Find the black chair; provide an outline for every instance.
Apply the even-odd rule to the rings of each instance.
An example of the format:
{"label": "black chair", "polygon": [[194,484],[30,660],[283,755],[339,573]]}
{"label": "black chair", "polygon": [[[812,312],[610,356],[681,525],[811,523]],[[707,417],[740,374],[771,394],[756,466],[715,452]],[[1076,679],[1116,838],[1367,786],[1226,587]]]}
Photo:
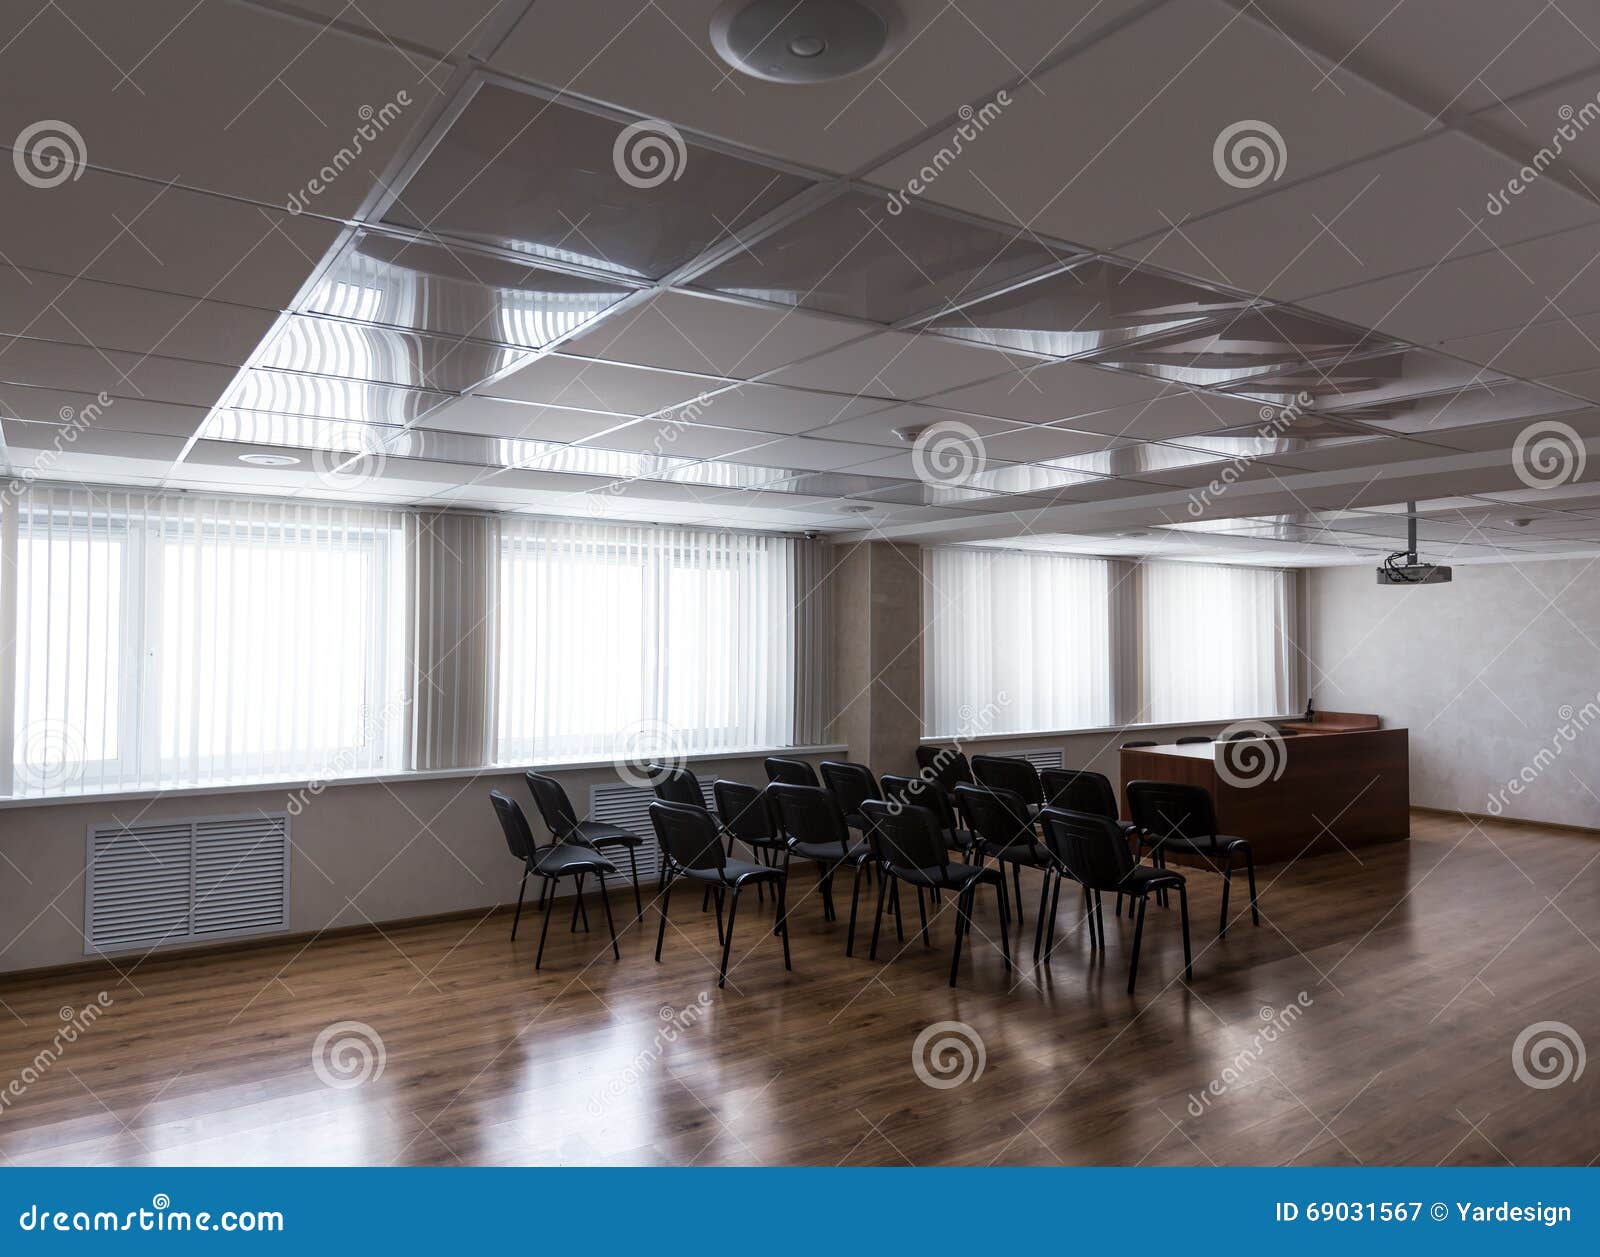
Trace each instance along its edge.
{"label": "black chair", "polygon": [[976,841],[971,832],[960,824],[951,800],[937,782],[929,781],[922,777],[910,777],[886,774],[881,779],[882,799],[905,806],[922,806],[933,812],[949,849],[971,854]]}
{"label": "black chair", "polygon": [[838,869],[847,863],[853,866],[852,901],[847,939],[846,956],[853,954],[862,866],[871,858],[871,849],[865,841],[854,840],[838,801],[832,793],[821,787],[771,783],[767,790],[775,802],[778,823],[787,845],[785,870],[794,857],[819,865],[819,884],[822,892],[825,920],[837,920],[833,899],[833,878]]}
{"label": "black chair", "polygon": [[1302,731],[1297,729],[1287,728],[1280,728],[1275,730],[1277,736],[1282,737],[1299,736]]}
{"label": "black chair", "polygon": [[1218,834],[1212,799],[1204,787],[1156,781],[1132,781],[1126,787],[1130,815],[1140,832],[1140,842],[1150,846],[1158,866],[1164,864],[1164,853],[1170,849],[1205,859],[1224,879],[1218,937],[1225,937],[1232,868],[1236,856],[1242,856],[1247,870],[1252,918],[1258,927],[1260,921],[1251,844],[1244,838]]}
{"label": "black chair", "polygon": [[[578,837],[542,848],[537,846],[520,806],[509,796],[491,789],[490,797],[512,855],[523,863],[524,869],[511,936],[515,941],[528,876],[536,875],[544,879],[545,886],[552,887],[564,876],[575,878],[577,899],[581,905],[584,879],[590,872],[597,875],[615,959],[620,957],[605,881],[606,873],[616,874],[617,870],[596,848]],[[553,910],[546,910],[536,957],[536,971],[540,966]]]}
{"label": "black chair", "polygon": [[815,770],[809,762],[801,759],[785,757],[767,757],[763,764],[769,781],[800,785],[817,786],[821,785]]}
{"label": "black chair", "polygon": [[1235,732],[1227,736],[1226,741],[1236,741],[1262,737],[1266,736],[1262,731],[1248,729]]}
{"label": "black chair", "polygon": [[[1138,829],[1129,821],[1121,820],[1115,789],[1109,778],[1102,774],[1085,770],[1048,769],[1040,772],[1045,806],[1103,817],[1116,823],[1127,840],[1135,841]],[[1116,913],[1120,918],[1123,908],[1122,895],[1117,894]],[[1158,903],[1165,904],[1164,892],[1158,894]]]}
{"label": "black chair", "polygon": [[951,797],[957,784],[972,784],[974,780],[970,764],[965,754],[954,747],[939,747],[919,745],[915,752],[918,769],[926,779],[934,781]]}
{"label": "black chair", "polygon": [[[785,851],[787,846],[774,820],[772,804],[763,789],[735,781],[719,779],[713,783],[713,795],[722,830],[727,835],[729,856],[736,840],[749,848],[759,864],[776,868],[778,855]],[[758,897],[764,897],[763,883],[757,883]]]}
{"label": "black chair", "polygon": [[862,804],[867,800],[880,798],[878,783],[870,768],[863,764],[845,761],[825,761],[819,766],[823,784],[837,800],[850,828],[864,831],[867,825],[862,812]]}
{"label": "black chair", "polygon": [[[1002,951],[1006,972],[1012,968],[1007,921],[1008,915],[1003,871],[949,861],[947,844],[933,811],[919,806],[906,807],[876,799],[863,802],[874,852],[884,875],[880,881],[870,956],[875,960],[886,895],[892,885],[903,883],[917,887],[920,906],[922,889],[955,892],[957,916],[949,985],[955,987],[963,940],[971,928],[971,914],[978,885],[994,885],[1001,924]],[[921,922],[924,945],[929,942],[926,915]]]}
{"label": "black chair", "polygon": [[[644,840],[638,835],[611,823],[589,820],[578,820],[569,798],[561,784],[552,777],[527,770],[525,779],[542,820],[554,842],[580,842],[604,852],[625,848],[628,853],[637,914],[642,917],[642,902],[639,885],[636,852]],[[544,893],[541,889],[540,906],[544,906]]]}
{"label": "black chair", "polygon": [[971,758],[971,767],[977,785],[1013,792],[1021,797],[1031,810],[1036,810],[1042,803],[1042,788],[1037,767],[1030,761],[1021,757],[978,755]]}
{"label": "black chair", "polygon": [[[649,812],[662,852],[665,869],[659,907],[660,919],[655,959],[660,962],[673,883],[680,877],[702,885],[714,895],[717,908],[718,941],[722,946],[718,987],[724,987],[741,889],[748,884],[775,883],[777,898],[777,921],[774,931],[782,937],[786,970],[792,968],[786,918],[786,870],[729,858],[723,849],[719,827],[703,806],[658,801],[650,804]],[[733,891],[725,928],[722,913],[725,894]]]}
{"label": "black chair", "polygon": [[1176,745],[1194,745],[1211,743],[1214,739],[1209,736],[1201,735],[1193,735],[1177,738]]}
{"label": "black chair", "polygon": [[[1027,867],[1043,871],[1052,867],[1053,857],[1037,838],[1026,801],[1016,791],[979,784],[957,786],[957,805],[973,834],[979,865],[988,857],[1011,866],[1016,918],[1020,925],[1024,918],[1021,900],[1020,868]],[[1042,936],[1042,917],[1050,881],[1046,877],[1040,904],[1040,920],[1036,928],[1035,953],[1037,957]]]}
{"label": "black chair", "polygon": [[696,775],[689,769],[675,765],[656,763],[647,766],[645,770],[657,799],[663,801],[705,808],[705,796]]}
{"label": "black chair", "polygon": [[[1105,951],[1103,915],[1098,910],[1099,896],[1105,891],[1131,895],[1138,903],[1127,988],[1130,995],[1134,992],[1148,896],[1158,889],[1178,890],[1185,962],[1184,981],[1192,981],[1192,961],[1185,878],[1176,871],[1136,864],[1123,831],[1110,818],[1051,807],[1040,814],[1046,841],[1065,874],[1096,895],[1096,908],[1090,926],[1092,948],[1097,934],[1099,949]],[[1054,907],[1052,903],[1050,935],[1045,954],[1048,962],[1054,939]]]}
{"label": "black chair", "polygon": [[1157,742],[1148,740],[1137,740],[1122,743],[1119,749],[1135,749],[1151,747],[1159,745]]}

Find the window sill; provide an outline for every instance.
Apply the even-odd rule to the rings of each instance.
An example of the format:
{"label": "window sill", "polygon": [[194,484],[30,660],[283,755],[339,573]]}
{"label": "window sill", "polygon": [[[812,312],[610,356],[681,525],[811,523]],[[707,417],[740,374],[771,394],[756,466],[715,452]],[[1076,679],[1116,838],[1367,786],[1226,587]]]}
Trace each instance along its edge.
{"label": "window sill", "polygon": [[[557,774],[610,769],[615,761],[609,758],[571,761],[547,760],[533,763],[511,763],[467,768],[354,775],[315,779],[300,778],[238,781],[209,785],[164,787],[54,795],[35,798],[0,798],[0,810],[9,809],[176,797],[180,798],[283,791],[323,790],[347,786],[449,780],[460,780],[517,775],[534,766]],[[782,755],[803,757],[846,753],[847,747],[842,744],[762,748],[689,754],[683,762],[690,765]]]}
{"label": "window sill", "polygon": [[1158,730],[1177,730],[1229,725],[1244,720],[1271,722],[1300,719],[1301,712],[1267,716],[1119,725],[1056,730],[1021,731],[960,737],[956,735],[927,736],[920,739],[920,745],[942,745],[952,743],[966,745],[1037,739],[1049,739],[1106,734],[1136,734]]}

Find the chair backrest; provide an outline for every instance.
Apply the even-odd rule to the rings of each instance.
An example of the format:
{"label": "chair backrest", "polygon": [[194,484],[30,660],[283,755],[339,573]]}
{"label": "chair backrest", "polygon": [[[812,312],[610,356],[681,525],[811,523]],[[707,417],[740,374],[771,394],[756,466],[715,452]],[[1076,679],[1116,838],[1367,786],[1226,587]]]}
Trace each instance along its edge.
{"label": "chair backrest", "polygon": [[1194,745],[1211,743],[1213,740],[1210,736],[1202,735],[1193,735],[1177,738],[1176,745]]}
{"label": "chair backrest", "polygon": [[1105,817],[1112,820],[1120,818],[1115,788],[1106,775],[1085,770],[1047,769],[1041,772],[1041,782],[1045,804],[1050,807]]}
{"label": "chair backrest", "polygon": [[1122,743],[1119,749],[1134,749],[1150,747],[1158,745],[1158,742],[1147,740],[1136,740]]}
{"label": "chair backrest", "polygon": [[648,765],[646,770],[657,798],[662,801],[705,808],[704,796],[697,778],[693,772],[681,766],[656,763]]}
{"label": "chair backrest", "polygon": [[971,768],[977,784],[1016,793],[1027,803],[1036,805],[1042,802],[1042,791],[1038,770],[1031,762],[1020,757],[979,755],[972,757]]}
{"label": "chair backrest", "polygon": [[1211,797],[1205,787],[1159,781],[1131,781],[1126,787],[1130,818],[1149,838],[1158,842],[1167,838],[1207,841],[1215,837],[1217,827]]}
{"label": "chair backrest", "polygon": [[988,847],[1001,848],[1032,840],[1032,829],[1025,800],[1015,791],[997,787],[963,784],[956,788],[957,805],[965,816],[974,835]]}
{"label": "chair backrest", "polygon": [[553,778],[530,770],[525,773],[525,779],[542,820],[553,839],[559,840],[571,834],[577,823],[577,818],[569,798],[560,783]]}
{"label": "chair backrest", "polygon": [[529,861],[536,849],[536,845],[524,814],[516,801],[498,790],[490,790],[490,797],[503,831],[509,849],[514,858],[524,862]]}
{"label": "chair backrest", "polygon": [[916,748],[916,761],[923,774],[936,782],[948,793],[953,793],[955,786],[962,783],[971,784],[974,780],[971,767],[966,755],[955,747],[939,747],[920,745]]}
{"label": "chair backrest", "polygon": [[895,802],[873,799],[864,801],[863,810],[875,855],[893,869],[932,869],[944,867],[948,862],[947,845],[934,814],[926,808],[916,806],[904,807]]}
{"label": "chair backrest", "polygon": [[740,782],[720,779],[713,783],[713,795],[717,812],[727,832],[742,840],[761,842],[770,842],[776,834],[770,803],[763,789]]}
{"label": "chair backrest", "polygon": [[832,793],[822,787],[773,783],[767,787],[777,806],[777,819],[784,835],[793,840],[808,843],[838,843],[842,853],[849,843],[849,829],[838,801]]}
{"label": "chair backrest", "polygon": [[1229,734],[1226,740],[1231,741],[1245,740],[1255,738],[1260,738],[1266,736],[1263,732],[1251,729],[1246,729]]}
{"label": "chair backrest", "polygon": [[785,757],[769,757],[763,762],[769,781],[796,785],[817,786],[821,785],[815,770],[809,762],[801,759]]}
{"label": "chair backrest", "polygon": [[902,807],[922,807],[933,813],[942,832],[953,831],[956,826],[954,813],[949,799],[938,783],[919,776],[884,775],[881,779],[881,799]]}
{"label": "chair backrest", "polygon": [[825,761],[819,766],[824,785],[835,797],[846,816],[861,814],[861,807],[865,801],[879,797],[878,784],[872,772],[866,765],[845,761]]}
{"label": "chair backrest", "polygon": [[681,869],[721,869],[726,864],[726,855],[720,842],[717,823],[703,805],[677,803],[659,800],[650,804],[649,814],[663,853],[671,864]]}
{"label": "chair backrest", "polygon": [[1136,864],[1127,839],[1112,818],[1049,806],[1040,813],[1046,844],[1054,856],[1064,867],[1069,876],[1087,888],[1106,891],[1119,890]]}

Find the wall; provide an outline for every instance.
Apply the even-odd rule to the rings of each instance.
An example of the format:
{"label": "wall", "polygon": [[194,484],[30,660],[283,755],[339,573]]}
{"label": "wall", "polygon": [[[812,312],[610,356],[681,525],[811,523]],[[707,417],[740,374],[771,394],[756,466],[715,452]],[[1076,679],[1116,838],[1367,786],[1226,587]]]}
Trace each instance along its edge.
{"label": "wall", "polygon": [[[1370,566],[1318,570],[1311,577],[1308,649],[1313,697],[1318,708],[1378,712],[1389,725],[1409,728],[1413,804],[1600,829],[1600,604],[1600,576],[1585,559],[1456,567],[1453,584],[1406,589],[1378,587]],[[1507,786],[1515,778],[1520,794]]]}
{"label": "wall", "polygon": [[869,763],[879,774],[916,772],[914,753],[922,730],[922,594],[921,549],[914,545],[877,541],[833,546],[833,700],[838,706],[830,737],[851,747],[851,757]]}
{"label": "wall", "polygon": [[[332,785],[310,799],[291,823],[291,931],[305,933],[514,903],[521,870],[509,854],[486,795],[498,787],[522,803],[537,836],[544,835],[519,772],[488,772],[475,776]],[[0,809],[0,973],[82,962],[86,833],[89,825],[171,817],[285,810],[293,792],[280,789],[14,806]],[[760,757],[693,760],[690,765],[705,783],[720,776],[760,784],[766,777]],[[590,784],[618,780],[610,767],[557,773],[580,813],[587,806]]]}

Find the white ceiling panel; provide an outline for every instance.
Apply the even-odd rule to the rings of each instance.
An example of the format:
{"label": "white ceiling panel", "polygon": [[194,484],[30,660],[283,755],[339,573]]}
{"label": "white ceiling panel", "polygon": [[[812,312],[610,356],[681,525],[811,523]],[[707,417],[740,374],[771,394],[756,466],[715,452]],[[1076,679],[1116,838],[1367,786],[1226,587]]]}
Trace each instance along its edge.
{"label": "white ceiling panel", "polygon": [[1137,0],[1014,0],[1002,5],[957,5],[938,0],[900,0],[908,26],[899,50],[883,64],[840,82],[802,87],[769,83],[733,72],[713,53],[708,36],[710,18],[722,0],[676,0],[672,5],[645,5],[622,12],[584,0],[540,0],[497,51],[493,66],[548,85],[575,91],[824,169],[851,171],[1038,64],[1038,59],[1091,38],[1097,30],[1134,8]]}
{"label": "white ceiling panel", "polygon": [[507,438],[526,438],[559,441],[576,441],[632,421],[628,416],[513,402],[474,396],[457,399],[432,412],[419,423],[421,427]]}
{"label": "white ceiling panel", "polygon": [[591,361],[545,356],[482,389],[487,396],[644,416],[677,405],[721,386],[722,380]]}
{"label": "white ceiling panel", "polygon": [[816,387],[867,394],[892,399],[915,400],[1034,364],[1038,360],[985,347],[967,345],[925,333],[907,333],[886,331],[772,373],[770,382]]}
{"label": "white ceiling panel", "polygon": [[882,456],[883,452],[879,447],[795,436],[780,438],[767,443],[752,446],[741,453],[739,461],[804,470],[829,471],[853,466]]}
{"label": "white ceiling panel", "polygon": [[893,447],[905,447],[909,444],[894,434],[896,429],[926,427],[941,423],[959,423],[985,439],[1014,430],[1032,431],[1032,425],[1021,425],[1009,420],[987,418],[955,413],[937,408],[908,405],[894,405],[865,416],[839,420],[811,433],[832,439]]}
{"label": "white ceiling panel", "polygon": [[932,401],[949,408],[1036,423],[1058,421],[1169,396],[1188,396],[1182,387],[1136,375],[1071,362],[1037,365],[1002,378],[937,394]]}
{"label": "white ceiling panel", "polygon": [[761,443],[764,439],[761,435],[744,430],[650,420],[639,420],[622,427],[608,431],[586,442],[594,447],[689,458],[721,458]]}
{"label": "white ceiling panel", "polygon": [[0,339],[0,381],[44,388],[72,389],[117,397],[208,407],[220,397],[234,376],[234,368],[164,357],[130,354],[84,346],[17,338]]}
{"label": "white ceiling panel", "polygon": [[[924,193],[934,200],[1090,247],[1113,248],[1253,194],[1224,181],[1213,162],[1213,146],[1223,130],[1247,119],[1268,122],[1282,138],[1284,161],[1270,160],[1282,177],[1301,178],[1420,134],[1427,117],[1297,47],[1218,0],[1190,0],[1164,6],[1037,79],[1037,90],[1024,90]],[[872,172],[872,181],[887,188],[903,187],[923,166],[934,166],[943,140],[934,139]],[[1233,177],[1251,179],[1248,168]]]}
{"label": "white ceiling panel", "polygon": [[690,421],[766,434],[789,435],[820,429],[884,408],[888,403],[881,399],[760,384],[748,384],[714,393],[673,413],[673,417],[682,415]]}
{"label": "white ceiling panel", "polygon": [[1555,317],[1549,321],[1445,341],[1438,345],[1441,351],[1510,375],[1539,379],[1588,368],[1600,361],[1600,312],[1571,318]]}
{"label": "white ceiling panel", "polygon": [[333,0],[297,0],[296,7],[320,15],[327,21],[335,21],[376,32],[387,41],[420,45],[442,56],[461,58],[472,50],[498,5],[499,0],[450,0],[448,4],[433,0]]}
{"label": "white ceiling panel", "polygon": [[758,309],[713,298],[664,291],[637,307],[616,314],[562,346],[562,353],[742,379],[750,378],[864,335],[864,329],[855,324],[828,319],[794,309]]}
{"label": "white ceiling panel", "polygon": [[1582,41],[1569,24],[1573,21],[1589,25],[1594,41],[1600,41],[1600,11],[1565,5],[1572,17],[1560,20],[1584,55],[1591,72],[1559,87],[1538,91],[1511,102],[1496,102],[1472,120],[1502,142],[1506,150],[1531,160],[1544,149],[1556,156],[1557,166],[1577,176],[1577,186],[1600,198],[1600,146],[1585,131],[1594,124],[1596,103],[1600,98],[1600,72],[1593,68],[1600,58],[1596,43]]}
{"label": "white ceiling panel", "polygon": [[[86,160],[93,165],[281,205],[295,199],[317,213],[342,216],[352,213],[370,192],[412,125],[438,98],[439,73],[432,59],[375,41],[317,28],[241,4],[194,4],[192,0],[144,0],[136,5],[110,0],[68,0],[46,6],[10,38],[0,55],[0,111],[8,140],[36,118],[62,120],[77,128]],[[325,168],[336,170],[320,192],[307,189]],[[70,56],[71,73],[63,73],[63,54]]]}
{"label": "white ceiling panel", "polygon": [[140,432],[149,434],[189,436],[198,430],[209,412],[206,407],[147,401],[118,397],[104,403],[95,395],[64,390],[35,388],[0,384],[0,415],[37,423],[64,423],[76,420],[97,430]]}

